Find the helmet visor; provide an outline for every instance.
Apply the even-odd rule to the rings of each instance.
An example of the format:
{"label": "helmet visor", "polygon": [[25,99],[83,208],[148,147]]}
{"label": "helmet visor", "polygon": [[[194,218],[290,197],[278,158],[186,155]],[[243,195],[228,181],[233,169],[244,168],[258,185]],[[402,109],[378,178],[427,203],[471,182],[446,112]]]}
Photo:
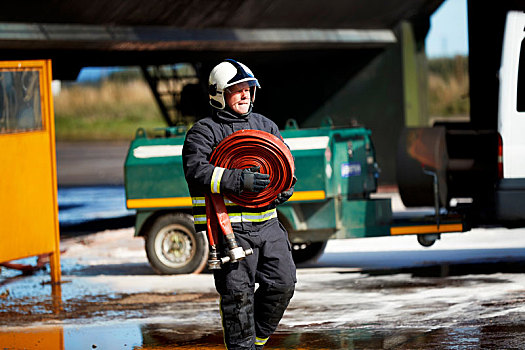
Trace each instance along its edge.
{"label": "helmet visor", "polygon": [[242,90],[246,88],[259,87],[260,87],[257,81],[258,80],[251,79],[253,80],[242,81],[238,83],[232,85],[225,88],[225,91],[229,93],[234,93]]}

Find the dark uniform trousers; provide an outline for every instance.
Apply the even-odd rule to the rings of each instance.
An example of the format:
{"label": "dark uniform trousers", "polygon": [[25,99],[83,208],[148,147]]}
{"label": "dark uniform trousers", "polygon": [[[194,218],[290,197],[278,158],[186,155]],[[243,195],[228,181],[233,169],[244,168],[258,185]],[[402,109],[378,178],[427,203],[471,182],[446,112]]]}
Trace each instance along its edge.
{"label": "dark uniform trousers", "polygon": [[[261,349],[269,337],[276,329],[293,295],[296,281],[296,271],[291,252],[291,248],[286,231],[275,217],[269,221],[258,223],[242,223],[232,224],[238,242],[244,249],[253,248],[253,254],[238,262],[223,264],[221,270],[215,270],[214,275],[216,288],[221,297],[220,304],[225,343],[228,350],[245,349]],[[225,256],[226,244],[222,241],[219,246],[223,256]],[[256,282],[260,286],[255,290]]]}

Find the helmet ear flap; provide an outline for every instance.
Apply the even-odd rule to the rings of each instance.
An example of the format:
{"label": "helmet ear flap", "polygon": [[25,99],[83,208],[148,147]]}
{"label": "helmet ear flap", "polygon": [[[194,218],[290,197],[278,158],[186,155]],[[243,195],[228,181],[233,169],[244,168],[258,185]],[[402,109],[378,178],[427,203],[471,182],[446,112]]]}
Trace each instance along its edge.
{"label": "helmet ear flap", "polygon": [[217,84],[213,84],[209,85],[208,89],[209,95],[214,96],[218,95],[217,94]]}
{"label": "helmet ear flap", "polygon": [[212,99],[210,99],[210,105],[218,109],[223,109],[225,106],[220,103],[219,101]]}
{"label": "helmet ear flap", "polygon": [[209,84],[208,89],[210,100],[210,104],[214,107],[219,109],[223,109],[225,107],[223,93],[220,91],[218,91],[218,87],[217,83],[213,83],[215,84]]}

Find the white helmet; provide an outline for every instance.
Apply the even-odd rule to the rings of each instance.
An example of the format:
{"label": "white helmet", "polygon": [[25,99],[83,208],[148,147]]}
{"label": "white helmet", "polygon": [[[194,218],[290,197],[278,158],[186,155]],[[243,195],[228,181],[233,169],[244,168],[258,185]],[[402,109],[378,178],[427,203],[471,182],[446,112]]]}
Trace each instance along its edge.
{"label": "white helmet", "polygon": [[227,88],[242,82],[248,83],[252,90],[251,97],[252,105],[255,98],[255,89],[260,86],[257,80],[250,69],[243,64],[232,59],[227,59],[214,67],[209,76],[209,99],[212,106],[218,109],[224,109],[226,105],[224,97],[224,93]]}

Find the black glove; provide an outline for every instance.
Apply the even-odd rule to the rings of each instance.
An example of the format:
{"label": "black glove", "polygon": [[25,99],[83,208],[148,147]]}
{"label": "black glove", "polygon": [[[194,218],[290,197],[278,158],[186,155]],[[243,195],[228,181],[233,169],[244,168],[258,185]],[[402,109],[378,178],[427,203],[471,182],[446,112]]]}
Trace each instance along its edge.
{"label": "black glove", "polygon": [[289,189],[278,194],[277,198],[274,200],[274,204],[277,205],[279,205],[285,202],[293,195],[294,189],[293,187]]}
{"label": "black glove", "polygon": [[292,187],[289,189],[280,193],[274,201],[274,203],[276,206],[281,204],[285,202],[293,195],[294,191],[294,186],[297,181],[297,179],[294,175],[292,183]]}
{"label": "black glove", "polygon": [[260,168],[258,165],[257,167],[253,167],[248,169],[243,169],[241,175],[241,180],[243,184],[243,190],[254,192],[260,192],[270,184],[269,177],[271,177],[267,174],[263,174],[258,172]]}

